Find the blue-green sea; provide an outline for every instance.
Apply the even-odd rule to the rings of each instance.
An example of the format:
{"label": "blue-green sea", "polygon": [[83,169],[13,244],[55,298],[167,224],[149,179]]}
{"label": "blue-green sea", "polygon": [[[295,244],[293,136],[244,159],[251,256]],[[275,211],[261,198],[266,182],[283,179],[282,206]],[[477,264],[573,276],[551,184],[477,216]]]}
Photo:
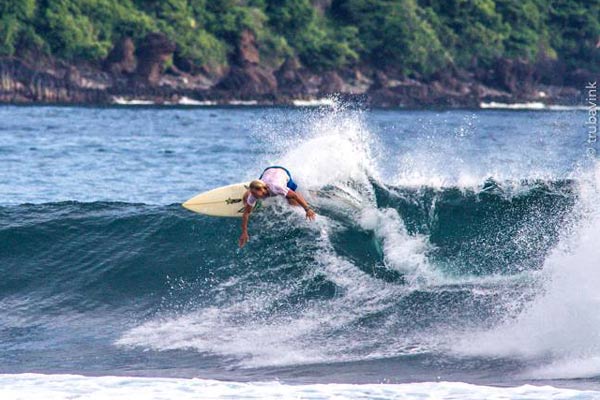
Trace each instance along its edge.
{"label": "blue-green sea", "polygon": [[[588,142],[586,111],[442,110],[368,110],[338,104],[322,108],[202,107],[100,107],[0,106],[0,392],[3,398],[41,398],[53,392],[58,398],[85,398],[95,392],[146,398],[407,398],[600,399],[600,210],[600,166],[591,154],[597,144]],[[270,199],[250,218],[250,242],[239,250],[240,219],[203,216],[183,209],[180,203],[205,190],[254,178],[268,165],[285,165],[318,215],[314,223],[279,199]]]}

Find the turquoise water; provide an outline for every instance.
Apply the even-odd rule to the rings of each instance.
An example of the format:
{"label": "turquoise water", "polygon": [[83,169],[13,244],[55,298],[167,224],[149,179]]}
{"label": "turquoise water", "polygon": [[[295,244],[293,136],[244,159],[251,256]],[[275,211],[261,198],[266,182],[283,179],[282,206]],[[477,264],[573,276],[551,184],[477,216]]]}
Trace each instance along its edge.
{"label": "turquoise water", "polygon": [[[597,245],[599,168],[589,156],[584,111],[437,111],[263,108],[95,108],[2,106],[0,118],[0,374],[35,373],[199,378],[244,382],[280,380],[289,384],[457,382],[509,386],[536,384],[599,390],[600,352],[597,286],[600,282]],[[240,220],[213,218],[187,212],[178,204],[203,190],[255,177],[269,164],[286,165],[319,215],[316,223],[305,221],[303,214],[276,200],[252,217],[250,228],[251,242],[241,251],[236,246]],[[34,382],[7,375],[9,382]]]}

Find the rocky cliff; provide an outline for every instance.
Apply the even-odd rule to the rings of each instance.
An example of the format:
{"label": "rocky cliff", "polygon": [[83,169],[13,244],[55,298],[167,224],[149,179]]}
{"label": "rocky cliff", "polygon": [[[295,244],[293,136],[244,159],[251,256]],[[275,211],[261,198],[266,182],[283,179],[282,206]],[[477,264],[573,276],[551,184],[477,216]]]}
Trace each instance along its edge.
{"label": "rocky cliff", "polygon": [[240,35],[235,54],[228,67],[221,70],[184,71],[172,62],[176,47],[164,34],[151,33],[136,42],[126,37],[119,41],[101,63],[74,64],[36,55],[0,58],[0,101],[6,103],[51,103],[110,104],[117,98],[132,99],[143,99],[157,103],[179,102],[183,98],[224,104],[234,101],[254,101],[258,104],[288,104],[295,100],[309,100],[322,98],[335,94],[343,98],[360,100],[362,104],[386,107],[428,107],[432,106],[477,107],[483,102],[498,102],[509,103],[539,101],[551,104],[576,104],[586,81],[596,79],[586,70],[566,71],[559,63],[549,60],[531,64],[520,60],[499,59],[493,69],[474,69],[469,71],[450,68],[425,79],[419,79],[363,65],[336,70],[313,71],[305,68],[297,58],[289,57],[276,67],[262,64],[256,38],[248,29]]}

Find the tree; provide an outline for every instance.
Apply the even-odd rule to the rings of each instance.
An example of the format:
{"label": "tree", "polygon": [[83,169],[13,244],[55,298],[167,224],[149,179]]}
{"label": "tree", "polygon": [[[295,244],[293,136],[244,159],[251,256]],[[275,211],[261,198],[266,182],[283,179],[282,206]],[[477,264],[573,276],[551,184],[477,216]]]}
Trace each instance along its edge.
{"label": "tree", "polygon": [[15,45],[21,37],[27,38],[29,42],[39,42],[41,39],[35,33],[31,26],[31,21],[34,17],[36,6],[35,0],[0,0],[0,55],[13,55],[15,52]]}

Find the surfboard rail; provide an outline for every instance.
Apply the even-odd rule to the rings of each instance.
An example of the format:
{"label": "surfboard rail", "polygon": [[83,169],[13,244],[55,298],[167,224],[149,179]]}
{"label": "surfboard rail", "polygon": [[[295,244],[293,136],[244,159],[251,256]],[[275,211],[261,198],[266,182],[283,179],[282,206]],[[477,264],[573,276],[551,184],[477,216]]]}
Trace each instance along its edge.
{"label": "surfboard rail", "polygon": [[197,195],[184,202],[182,206],[191,211],[205,215],[221,217],[242,217],[245,207],[243,203],[243,196],[249,186],[249,182],[243,182],[215,188]]}

